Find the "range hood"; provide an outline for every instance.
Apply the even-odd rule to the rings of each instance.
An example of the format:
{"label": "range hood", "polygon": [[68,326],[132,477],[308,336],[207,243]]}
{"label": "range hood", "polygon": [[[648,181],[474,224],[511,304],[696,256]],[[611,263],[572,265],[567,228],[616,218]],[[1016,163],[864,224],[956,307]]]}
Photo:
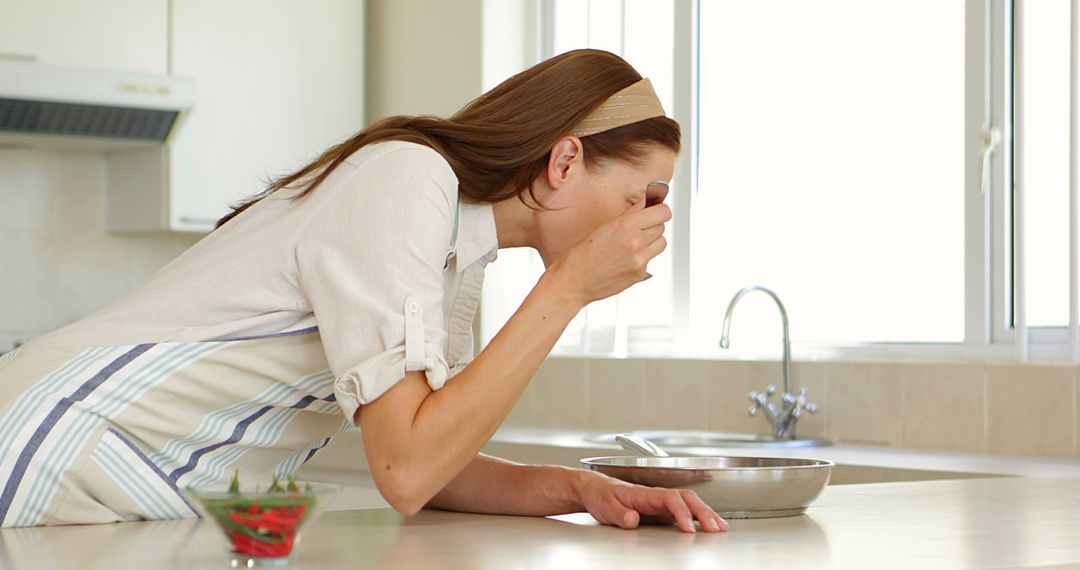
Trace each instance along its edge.
{"label": "range hood", "polygon": [[0,61],[0,148],[52,148],[80,150],[117,150],[162,146],[177,128],[185,112],[192,108],[194,101],[194,80],[190,78],[162,75],[54,67],[15,61]]}

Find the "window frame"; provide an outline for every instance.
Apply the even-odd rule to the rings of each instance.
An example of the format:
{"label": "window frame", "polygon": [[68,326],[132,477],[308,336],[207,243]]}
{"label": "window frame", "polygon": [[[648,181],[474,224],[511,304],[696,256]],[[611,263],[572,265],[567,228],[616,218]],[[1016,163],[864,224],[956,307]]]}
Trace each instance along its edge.
{"label": "window frame", "polygon": [[[1015,215],[1023,211],[1023,189],[1018,164],[1022,142],[1014,125],[1023,119],[1014,103],[1023,95],[1014,79],[1020,77],[1023,0],[968,0],[965,4],[964,272],[965,302],[964,340],[956,343],[792,343],[793,356],[800,359],[911,360],[1067,361],[1075,364],[1079,360],[1077,315],[1076,175],[1071,176],[1070,326],[1027,328],[1024,319],[1024,277],[1022,256],[1012,256],[1023,245],[1023,227]],[[683,356],[726,359],[776,356],[726,352],[715,346],[720,336],[718,315],[715,339],[691,339],[690,296],[691,263],[690,214],[697,192],[699,162],[697,81],[700,0],[674,0],[674,107],[670,114],[683,126],[684,152],[680,155],[671,199],[676,213],[669,230],[673,276],[671,327],[630,327],[624,330],[598,331],[594,334],[626,338],[617,353],[589,351],[589,345],[611,345],[582,339],[578,344],[561,343],[553,354],[596,356]],[[553,0],[537,0],[538,50],[541,59],[553,56]],[[1076,106],[1076,16],[1072,24],[1073,110]],[[983,158],[986,145],[994,141],[994,149],[988,156],[988,182],[983,190]],[[1071,152],[1074,174],[1076,159],[1074,147]]]}

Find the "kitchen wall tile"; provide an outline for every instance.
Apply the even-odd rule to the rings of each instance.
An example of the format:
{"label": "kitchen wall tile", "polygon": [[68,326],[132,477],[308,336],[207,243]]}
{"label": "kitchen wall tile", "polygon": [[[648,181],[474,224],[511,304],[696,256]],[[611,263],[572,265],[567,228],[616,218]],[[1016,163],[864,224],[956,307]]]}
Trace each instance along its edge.
{"label": "kitchen wall tile", "polygon": [[533,426],[536,424],[535,414],[533,408],[533,398],[538,382],[535,378],[529,384],[503,423],[503,425],[516,427]]}
{"label": "kitchen wall tile", "polygon": [[903,446],[908,447],[963,451],[986,451],[986,366],[979,364],[912,364],[903,366],[902,381],[904,409],[903,428]]}
{"label": "kitchen wall tile", "polygon": [[768,423],[760,413],[757,417],[750,417],[748,411],[751,405],[748,396],[750,391],[764,391],[769,384],[781,385],[781,364],[773,362],[741,361],[716,361],[710,366],[708,420],[709,430],[733,433],[768,433],[770,428]]}
{"label": "kitchen wall tile", "polygon": [[125,251],[109,236],[19,229],[0,229],[0,242],[6,245],[0,249],[0,267],[19,268],[0,283],[0,323],[6,331],[19,330],[33,330],[48,331],[73,321],[101,307],[127,290]]}
{"label": "kitchen wall tile", "polygon": [[1041,366],[995,365],[988,368],[988,448],[991,453],[1001,453],[1052,456],[1064,456],[1073,454],[1075,429],[1073,415],[1076,404],[1074,371],[1073,367]]}
{"label": "kitchen wall tile", "polygon": [[706,360],[685,360],[651,359],[646,361],[646,415],[642,427],[650,429],[707,429],[709,421],[709,399],[711,362]]}
{"label": "kitchen wall tile", "polygon": [[589,428],[608,430],[631,430],[640,428],[647,415],[646,398],[646,361],[641,359],[619,359],[600,358],[587,360],[589,419]]}
{"label": "kitchen wall tile", "polygon": [[1074,394],[1074,400],[1076,403],[1072,408],[1072,429],[1074,429],[1074,435],[1072,435],[1072,450],[1077,458],[1080,458],[1080,368],[1073,367],[1072,370],[1072,394]]}
{"label": "kitchen wall tile", "polygon": [[46,269],[34,255],[39,237],[31,230],[0,228],[0,267],[5,268],[5,276],[0,282],[0,332],[4,337],[0,351],[10,350],[16,340],[28,340],[54,324],[55,318],[42,319],[38,317],[38,311],[49,310],[49,307],[38,307],[42,302],[40,290],[41,284],[46,281],[44,274]]}
{"label": "kitchen wall tile", "polygon": [[878,363],[830,363],[826,366],[828,407],[827,436],[840,442],[898,446],[902,440],[902,413],[901,366],[896,364]]}
{"label": "kitchen wall tile", "polygon": [[105,232],[105,165],[102,153],[9,150],[0,150],[0,205],[0,266],[10,271],[0,282],[0,351],[8,350],[15,341],[30,339],[83,317],[115,300],[193,244],[200,236],[192,234],[146,234],[114,235]]}
{"label": "kitchen wall tile", "polygon": [[826,437],[827,433],[827,422],[829,410],[828,404],[828,385],[826,373],[826,364],[818,362],[794,362],[792,366],[792,377],[793,389],[797,394],[801,388],[806,388],[808,402],[817,404],[817,412],[813,413],[804,412],[796,425],[796,436],[801,438]]}
{"label": "kitchen wall tile", "polygon": [[68,232],[97,228],[104,223],[104,201],[105,163],[101,153],[56,151],[0,150],[0,214],[0,228],[17,229],[47,229]]}
{"label": "kitchen wall tile", "polygon": [[[747,433],[771,433],[771,426],[761,413],[754,417],[749,416],[748,411],[751,405],[748,397],[749,391],[765,391],[769,385],[775,385],[778,393],[783,387],[782,364],[778,361],[757,362],[753,361],[718,361],[713,366],[710,390],[709,429],[724,432]],[[825,435],[825,424],[827,411],[826,398],[825,365],[820,363],[804,363],[794,362],[792,366],[792,388],[796,393],[805,386],[810,401],[819,404],[819,411],[815,414],[804,413],[796,428],[796,436],[801,437],[821,437]],[[779,394],[771,398],[779,404]]]}
{"label": "kitchen wall tile", "polygon": [[533,380],[536,384],[535,391],[530,397],[532,405],[533,423],[540,426],[566,428],[580,428],[588,426],[588,401],[586,360],[582,358],[548,357]]}

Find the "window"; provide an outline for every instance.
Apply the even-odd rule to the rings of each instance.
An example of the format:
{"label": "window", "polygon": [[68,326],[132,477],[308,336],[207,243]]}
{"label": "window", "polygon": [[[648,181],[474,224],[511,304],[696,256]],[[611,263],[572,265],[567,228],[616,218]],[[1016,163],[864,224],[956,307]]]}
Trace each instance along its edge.
{"label": "window", "polygon": [[1024,92],[1020,102],[1022,109],[1021,139],[1025,145],[1021,157],[1024,179],[1024,255],[1026,294],[1027,325],[1033,327],[1064,327],[1068,321],[1068,265],[1069,106],[1069,2],[1065,0],[1043,0],[1024,3],[1022,62]]}
{"label": "window", "polygon": [[[709,317],[703,325],[721,318],[731,296],[742,286],[759,283],[776,291],[788,308],[795,340],[818,342],[961,342],[964,332],[964,0],[925,0],[909,2],[854,0],[772,0],[768,2],[712,0],[701,3],[699,87],[699,186],[693,203],[691,276],[693,313]],[[775,342],[778,317],[770,299],[749,297],[737,312],[734,336]]]}
{"label": "window", "polygon": [[[585,47],[605,50],[620,54],[633,64],[638,71],[650,78],[665,108],[672,109],[674,21],[674,0],[555,0],[549,4],[551,56]],[[559,344],[561,350],[626,354],[629,331],[653,331],[668,337],[672,316],[672,283],[671,248],[649,264],[654,278],[633,287],[620,295],[591,304],[571,323]],[[484,343],[490,340],[518,306],[543,271],[543,264],[533,251],[501,251],[498,263],[491,266],[485,283],[481,328]]]}
{"label": "window", "polygon": [[[668,0],[540,0],[546,57],[582,46],[618,52],[656,83],[666,108],[684,125],[684,158],[673,186],[675,218],[668,232],[671,247],[650,269],[656,278],[581,314],[559,344],[562,350],[595,353],[691,353],[714,356],[726,304],[739,288],[757,283],[774,289],[787,305],[795,354],[952,355],[1024,355],[1030,331],[1034,356],[1063,358],[1070,306],[1070,225],[1069,2],[1065,0],[916,0],[900,3],[883,0]],[[749,295],[733,318],[733,355],[776,354],[779,326],[775,308],[765,295]],[[485,292],[484,337],[489,339],[518,304]],[[534,274],[512,287],[524,296],[541,269],[534,263]]]}

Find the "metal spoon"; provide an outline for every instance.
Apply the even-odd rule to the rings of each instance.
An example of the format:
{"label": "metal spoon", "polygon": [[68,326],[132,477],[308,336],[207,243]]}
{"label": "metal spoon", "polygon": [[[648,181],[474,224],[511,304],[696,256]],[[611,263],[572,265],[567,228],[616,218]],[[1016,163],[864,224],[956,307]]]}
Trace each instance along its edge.
{"label": "metal spoon", "polygon": [[625,450],[646,456],[655,457],[671,457],[668,453],[653,442],[638,436],[629,433],[616,435],[615,439]]}

